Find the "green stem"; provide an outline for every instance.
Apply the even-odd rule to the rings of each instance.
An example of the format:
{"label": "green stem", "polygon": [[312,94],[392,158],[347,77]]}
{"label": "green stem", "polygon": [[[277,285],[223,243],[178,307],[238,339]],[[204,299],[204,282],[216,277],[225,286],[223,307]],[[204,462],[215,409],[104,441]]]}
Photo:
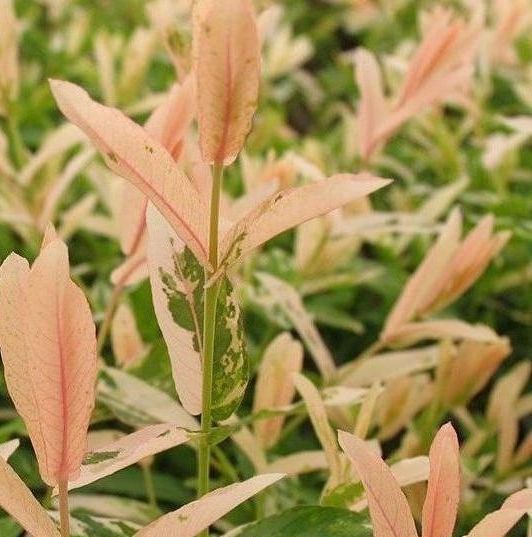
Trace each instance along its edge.
{"label": "green stem", "polygon": [[146,463],[141,463],[141,466],[143,474],[146,495],[148,500],[148,502],[151,507],[157,508],[157,500],[151,465]]}
{"label": "green stem", "polygon": [[[202,437],[200,443],[198,455],[198,499],[210,491],[210,463],[211,449],[209,443],[209,436],[212,425],[212,398],[216,313],[218,297],[219,285],[216,281],[207,287],[204,294],[203,347],[202,413],[201,422]],[[206,282],[218,269],[218,238],[219,216],[220,195],[224,169],[223,164],[215,163],[213,170],[213,179],[210,208],[209,243],[209,259],[211,270],[206,270]],[[201,537],[209,537],[209,529],[201,533]]]}
{"label": "green stem", "polygon": [[70,525],[69,514],[68,491],[68,483],[65,481],[61,481],[58,485],[59,504],[60,518],[60,527],[61,537],[70,537]]}
{"label": "green stem", "polygon": [[26,160],[24,144],[21,137],[18,125],[18,121],[13,110],[8,110],[7,117],[7,133],[10,145],[11,157],[16,169],[21,169]]}

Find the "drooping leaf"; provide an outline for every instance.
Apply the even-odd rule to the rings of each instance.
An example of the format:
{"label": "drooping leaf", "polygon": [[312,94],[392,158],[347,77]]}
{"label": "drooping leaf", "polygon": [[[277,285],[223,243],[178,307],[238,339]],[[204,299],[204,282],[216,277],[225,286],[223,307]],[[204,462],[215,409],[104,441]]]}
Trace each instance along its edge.
{"label": "drooping leaf", "polygon": [[59,532],[52,520],[20,478],[8,464],[0,456],[0,507],[10,515],[34,537],[59,537]]}
{"label": "drooping leaf", "polygon": [[209,163],[223,163],[227,165],[233,162],[240,151],[251,128],[253,116],[257,105],[260,79],[260,46],[255,17],[252,4],[249,0],[227,0],[220,2],[213,0],[202,0],[196,8],[194,33],[195,69],[197,80],[198,114],[201,148],[204,160]]}
{"label": "drooping leaf", "polygon": [[88,425],[94,404],[97,364],[95,329],[88,303],[82,292],[70,279],[67,247],[49,228],[40,253],[30,270],[26,261],[13,254],[2,265],[0,279],[0,295],[3,306],[0,316],[0,338],[8,388],[18,411],[24,420],[37,455],[41,477],[51,486],[77,476],[86,449]]}
{"label": "drooping leaf", "polygon": [[[160,215],[150,208],[147,216],[149,241],[148,252],[151,281],[155,311],[169,350],[176,389],[185,408],[194,415],[201,412],[202,369],[201,365],[205,276],[204,270],[191,251],[177,236]],[[241,315],[235,291],[229,279],[224,276],[219,283],[218,301],[216,319],[216,344],[214,352],[213,395],[213,415],[216,420],[227,419],[238,406],[244,394],[249,375]]]}
{"label": "drooping leaf", "polygon": [[177,426],[168,424],[149,426],[124,437],[116,441],[88,453],[84,458],[79,477],[69,483],[69,490],[79,488],[105,477],[136,463],[143,459],[184,443],[189,439],[187,432]]}
{"label": "drooping leaf", "polygon": [[188,504],[178,510],[163,516],[145,528],[139,531],[136,537],[159,537],[163,535],[167,537],[193,537],[245,501],[282,478],[283,474],[265,474],[257,476],[246,481],[213,491],[199,500]]}
{"label": "drooping leaf", "polygon": [[51,80],[50,84],[55,98],[62,112],[85,132],[104,156],[109,168],[129,181],[148,197],[170,223],[180,237],[203,263],[207,264],[206,244],[207,240],[207,222],[204,217],[207,211],[196,190],[165,148],[143,128],[132,121],[116,109],[104,106],[92,100],[82,88],[67,82]]}
{"label": "drooping leaf", "polygon": [[295,508],[262,520],[245,528],[241,532],[235,533],[239,537],[371,537],[372,533],[368,519],[363,515],[344,509],[332,507],[305,506]]}
{"label": "drooping leaf", "polygon": [[429,455],[430,469],[426,499],[423,507],[422,526],[422,537],[447,537],[452,535],[456,519],[460,495],[460,461],[458,440],[454,429],[450,424],[446,424],[438,432],[431,446]]}
{"label": "drooping leaf", "polygon": [[417,533],[409,505],[404,494],[401,490],[391,471],[381,458],[370,450],[364,442],[353,435],[340,431],[339,436],[340,445],[353,464],[366,490],[373,527],[374,537],[417,537]]}

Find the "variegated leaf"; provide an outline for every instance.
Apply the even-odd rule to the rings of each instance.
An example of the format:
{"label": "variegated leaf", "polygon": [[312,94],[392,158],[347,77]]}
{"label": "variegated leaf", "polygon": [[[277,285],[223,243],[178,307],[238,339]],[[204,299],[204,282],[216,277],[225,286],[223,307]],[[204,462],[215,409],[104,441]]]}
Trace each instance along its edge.
{"label": "variegated leaf", "polygon": [[[150,274],[155,311],[169,350],[176,389],[185,408],[192,414],[201,413],[202,370],[201,366],[205,277],[204,270],[191,251],[178,237],[157,211],[149,207],[147,220],[149,240],[148,251]],[[213,416],[215,420],[223,420],[230,416],[238,406],[243,396],[249,377],[249,367],[247,359],[241,314],[236,294],[229,279],[225,276],[220,279],[216,320],[216,345],[214,351]]]}

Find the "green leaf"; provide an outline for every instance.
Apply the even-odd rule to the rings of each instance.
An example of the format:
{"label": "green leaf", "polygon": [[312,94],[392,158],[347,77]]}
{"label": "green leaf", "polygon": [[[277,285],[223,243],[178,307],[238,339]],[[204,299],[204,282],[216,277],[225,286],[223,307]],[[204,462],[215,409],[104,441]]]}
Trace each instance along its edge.
{"label": "green leaf", "polygon": [[22,529],[15,521],[10,518],[0,518],[0,535],[3,537],[18,537],[22,533]]}
{"label": "green leaf", "polygon": [[248,526],[241,532],[236,535],[239,537],[372,537],[372,532],[367,517],[347,510],[331,507],[306,506],[294,508],[281,514],[270,517]]}

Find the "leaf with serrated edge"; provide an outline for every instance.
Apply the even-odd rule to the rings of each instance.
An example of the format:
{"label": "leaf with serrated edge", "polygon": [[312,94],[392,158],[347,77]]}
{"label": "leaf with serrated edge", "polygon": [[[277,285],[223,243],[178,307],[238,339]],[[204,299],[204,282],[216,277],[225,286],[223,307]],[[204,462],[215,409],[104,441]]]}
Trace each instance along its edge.
{"label": "leaf with serrated edge", "polygon": [[200,145],[204,160],[209,163],[223,163],[227,165],[233,162],[240,151],[250,130],[258,99],[260,78],[260,46],[254,11],[250,0],[225,0],[221,2],[213,0],[202,0],[196,8],[194,31],[195,69],[197,81],[198,116],[200,136]]}
{"label": "leaf with serrated edge", "polygon": [[414,522],[408,503],[404,494],[401,490],[391,471],[381,458],[370,450],[364,442],[355,436],[341,431],[339,435],[339,441],[342,448],[353,464],[364,485],[368,499],[375,537],[418,537]]}
{"label": "leaf with serrated edge", "polygon": [[[203,298],[205,282],[204,270],[191,252],[177,236],[157,211],[149,207],[147,217],[149,242],[148,249],[150,276],[155,311],[169,350],[176,389],[185,408],[192,414],[199,414],[201,410],[201,397],[202,375],[201,355],[203,320]],[[229,417],[239,404],[244,394],[249,374],[240,309],[232,285],[226,276],[220,280],[216,321],[217,342],[214,357],[213,396],[213,418],[219,420]]]}
{"label": "leaf with serrated edge", "polygon": [[266,474],[257,476],[246,481],[213,491],[200,499],[160,518],[137,533],[134,537],[158,537],[163,535],[167,537],[193,537],[245,501],[282,478],[284,474]]}
{"label": "leaf with serrated edge", "polygon": [[94,404],[97,364],[95,328],[88,303],[82,292],[70,279],[67,247],[55,234],[54,229],[48,228],[41,251],[30,270],[25,261],[12,254],[1,267],[0,294],[3,306],[0,316],[0,338],[8,388],[18,410],[25,422],[36,453],[42,479],[51,486],[76,476],[86,449],[88,425]]}
{"label": "leaf with serrated edge", "polygon": [[69,490],[76,489],[103,478],[136,463],[145,458],[185,443],[188,439],[188,433],[177,426],[169,424],[161,424],[144,428],[87,454],[82,465],[79,477],[69,483]]}
{"label": "leaf with serrated edge", "polygon": [[429,456],[430,469],[427,493],[423,508],[422,523],[422,537],[448,537],[452,534],[455,524],[460,496],[460,461],[458,440],[454,429],[450,424],[446,424],[438,432],[431,446]]}
{"label": "leaf with serrated edge", "polygon": [[206,208],[189,179],[180,169],[166,149],[144,129],[125,116],[119,110],[104,106],[92,100],[84,89],[64,81],[50,80],[52,92],[62,112],[74,123],[84,130],[91,140],[102,153],[109,168],[129,181],[147,196],[204,265],[208,265],[206,252],[207,234]]}
{"label": "leaf with serrated edge", "polygon": [[20,478],[8,464],[0,456],[0,507],[10,515],[27,531],[34,537],[59,537],[60,534],[52,520]]}

